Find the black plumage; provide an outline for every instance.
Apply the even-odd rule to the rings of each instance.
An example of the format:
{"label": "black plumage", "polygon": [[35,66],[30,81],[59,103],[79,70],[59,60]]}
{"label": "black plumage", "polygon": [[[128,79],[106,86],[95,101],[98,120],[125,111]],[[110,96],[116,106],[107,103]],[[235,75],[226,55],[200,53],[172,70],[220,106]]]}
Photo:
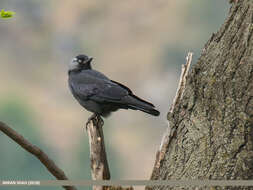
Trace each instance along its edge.
{"label": "black plumage", "polygon": [[73,95],[80,104],[86,109],[98,115],[105,117],[111,113],[119,109],[128,109],[139,110],[155,116],[157,116],[161,113],[155,109],[154,105],[134,95],[130,89],[122,84],[115,81],[111,80],[103,74],[99,72],[92,69],[91,64],[92,59],[85,55],[79,55],[74,58],[70,64],[69,70],[68,72],[69,78],[68,80],[69,86]]}

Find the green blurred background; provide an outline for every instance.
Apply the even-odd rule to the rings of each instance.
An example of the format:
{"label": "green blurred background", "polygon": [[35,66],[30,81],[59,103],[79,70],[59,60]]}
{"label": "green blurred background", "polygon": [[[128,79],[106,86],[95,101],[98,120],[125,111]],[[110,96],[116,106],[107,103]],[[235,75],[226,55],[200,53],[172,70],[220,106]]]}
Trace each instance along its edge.
{"label": "green blurred background", "polygon": [[[166,115],[177,88],[181,67],[188,51],[194,51],[194,63],[199,56],[202,48],[213,32],[216,32],[224,21],[229,9],[228,0],[199,0],[191,1],[135,0],[121,1],[111,0],[105,1],[95,0],[91,1],[85,0],[0,0],[0,9],[15,11],[16,15],[10,19],[0,19],[0,58],[1,62],[0,77],[0,120],[5,122],[32,142],[42,148],[65,172],[70,179],[90,179],[90,166],[87,136],[84,125],[91,113],[84,110],[73,98],[68,88],[67,81],[68,62],[77,54],[84,53],[95,58],[92,67],[101,71],[111,78],[128,86],[139,96],[155,104],[161,112],[161,116],[156,118],[138,111],[123,110],[113,114],[105,120],[104,132],[109,163],[111,171],[112,179],[149,179],[162,136],[167,126]],[[54,179],[40,162],[9,139],[4,134],[0,133],[0,180],[45,180]],[[21,187],[17,189],[34,189],[30,187]],[[11,186],[3,189],[16,189]],[[36,189],[46,189],[37,186]],[[62,189],[53,187],[47,189]]]}

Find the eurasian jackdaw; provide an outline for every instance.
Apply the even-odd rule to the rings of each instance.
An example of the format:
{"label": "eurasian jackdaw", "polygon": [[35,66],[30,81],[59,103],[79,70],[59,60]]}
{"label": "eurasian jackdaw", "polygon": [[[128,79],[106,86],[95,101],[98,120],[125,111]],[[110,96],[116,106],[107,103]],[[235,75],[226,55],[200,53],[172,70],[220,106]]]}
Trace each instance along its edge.
{"label": "eurasian jackdaw", "polygon": [[89,111],[94,113],[90,119],[98,115],[105,117],[111,113],[119,109],[128,109],[139,110],[155,116],[157,116],[161,113],[155,109],[154,105],[134,95],[130,89],[122,84],[115,81],[111,80],[103,74],[91,68],[91,62],[93,58],[91,58],[85,55],[77,55],[71,62],[69,66],[68,76],[69,76],[68,82],[71,91],[73,95],[76,99],[83,107]]}

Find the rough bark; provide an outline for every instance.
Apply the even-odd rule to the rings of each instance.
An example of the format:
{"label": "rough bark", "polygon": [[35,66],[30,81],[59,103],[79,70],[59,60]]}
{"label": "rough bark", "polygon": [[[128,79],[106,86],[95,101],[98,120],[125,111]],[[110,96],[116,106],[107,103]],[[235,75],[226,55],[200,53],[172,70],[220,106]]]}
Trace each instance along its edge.
{"label": "rough bark", "polygon": [[[253,53],[253,40],[252,36],[253,30],[253,0],[237,0],[232,5],[227,19],[218,32],[212,35],[210,39],[206,44],[204,48],[201,56],[190,72],[187,78],[185,90],[182,99],[175,106],[173,112],[168,114],[169,126],[172,130],[167,130],[169,140],[161,143],[165,149],[164,155],[160,160],[158,159],[152,174],[151,179],[155,180],[162,179],[253,179]],[[146,187],[146,189],[167,189],[170,187],[162,186]],[[248,189],[251,187],[239,187],[242,189]],[[157,158],[161,155],[159,151]]]}

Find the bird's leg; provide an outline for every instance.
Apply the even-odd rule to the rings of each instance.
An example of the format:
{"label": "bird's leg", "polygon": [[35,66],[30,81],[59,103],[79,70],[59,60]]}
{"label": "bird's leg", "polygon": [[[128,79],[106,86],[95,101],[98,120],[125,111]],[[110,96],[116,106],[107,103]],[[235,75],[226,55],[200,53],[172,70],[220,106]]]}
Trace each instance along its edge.
{"label": "bird's leg", "polygon": [[97,115],[97,117],[99,121],[100,123],[101,121],[101,128],[104,124],[104,122],[101,116],[99,115]]}
{"label": "bird's leg", "polygon": [[87,131],[87,127],[90,121],[94,119],[97,119],[97,121],[95,122],[100,123],[101,121],[101,126],[105,125],[104,124],[104,122],[100,115],[96,113],[93,114],[89,117],[87,122],[86,123],[86,129]]}
{"label": "bird's leg", "polygon": [[90,121],[94,119],[97,119],[97,122],[101,122],[101,126],[105,125],[104,124],[104,122],[100,115],[96,113],[93,114],[89,117],[87,122],[86,123],[86,130],[87,128],[87,127]]}
{"label": "bird's leg", "polygon": [[86,123],[86,129],[87,127],[87,126],[91,120],[95,119],[97,116],[97,114],[95,113],[93,114],[89,117],[87,122]]}

